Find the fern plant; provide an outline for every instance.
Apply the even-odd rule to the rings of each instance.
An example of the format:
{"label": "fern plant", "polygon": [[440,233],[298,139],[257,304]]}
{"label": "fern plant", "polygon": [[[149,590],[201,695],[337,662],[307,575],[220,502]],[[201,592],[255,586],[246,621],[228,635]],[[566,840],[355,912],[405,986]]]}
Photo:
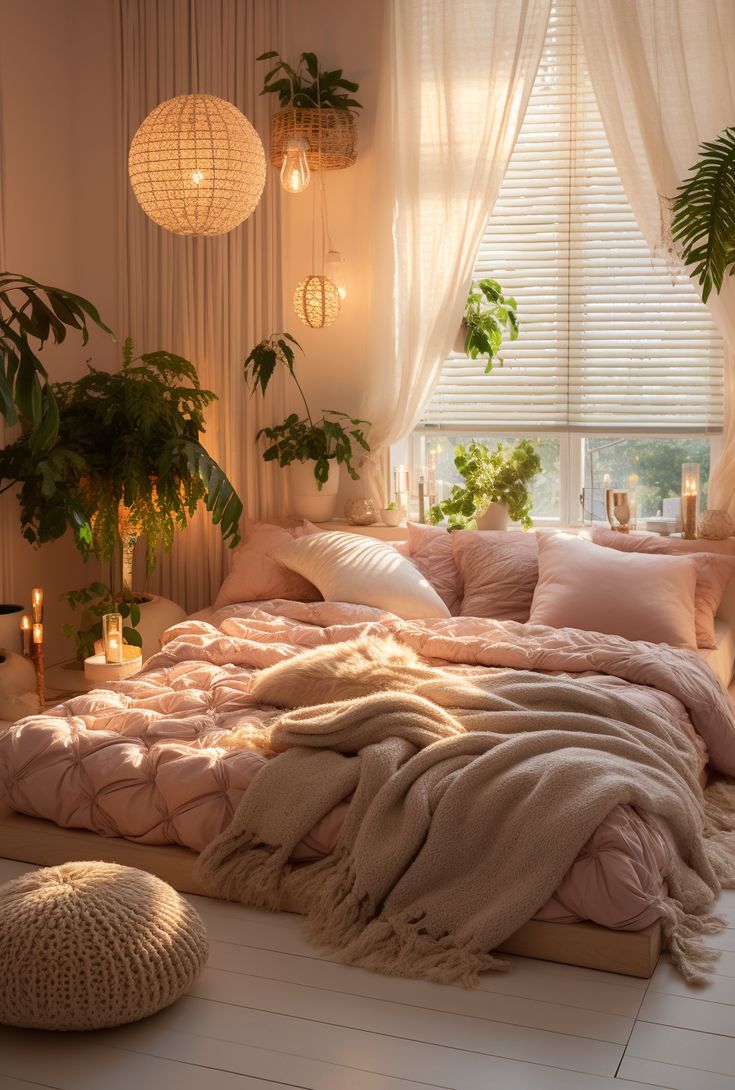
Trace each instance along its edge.
{"label": "fern plant", "polygon": [[0,414],[10,426],[21,420],[34,451],[49,450],[58,438],[59,412],[46,369],[36,353],[50,340],[58,345],[65,340],[68,328],[80,331],[82,344],[87,344],[90,324],[96,325],[111,336],[112,332],[102,321],[96,308],[87,300],[70,292],[44,285],[26,276],[2,271],[0,275]]}
{"label": "fern plant", "polygon": [[146,536],[148,572],[153,568],[158,544],[170,549],[176,530],[183,528],[202,502],[232,548],[239,540],[238,525],[243,506],[227,476],[199,440],[204,428],[203,409],[216,398],[212,391],[201,389],[195,367],[184,358],[162,350],[134,357],[131,340],[124,343],[122,368],[113,374],[89,366],[87,374],[74,382],[54,384],[52,392],[59,411],[58,437],[51,450],[37,450],[30,429],[0,452],[2,491],[19,486],[21,528],[26,539],[35,546],[58,538],[70,527],[81,553],[111,563],[110,595],[131,595],[132,548],[123,549],[140,536]]}
{"label": "fern plant", "polygon": [[705,142],[700,147],[701,154],[690,175],[680,186],[673,203],[672,238],[682,245],[682,258],[684,265],[690,269],[690,276],[698,278],[702,290],[702,299],[706,302],[713,288],[719,293],[725,273],[731,273],[735,267],[735,128],[726,128],[713,141]]}

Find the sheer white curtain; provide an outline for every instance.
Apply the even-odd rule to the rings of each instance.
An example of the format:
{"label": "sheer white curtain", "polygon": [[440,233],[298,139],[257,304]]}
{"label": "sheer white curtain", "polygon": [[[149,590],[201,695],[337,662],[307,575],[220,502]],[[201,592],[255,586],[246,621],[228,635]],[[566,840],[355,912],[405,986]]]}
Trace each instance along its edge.
{"label": "sheer white curtain", "polygon": [[[285,408],[282,386],[277,379],[266,410],[260,397],[250,399],[242,375],[242,363],[250,347],[265,335],[281,329],[279,188],[271,170],[258,208],[245,223],[225,236],[206,238],[177,237],[153,224],[140,209],[128,185],[125,161],[120,162],[120,240],[122,259],[121,337],[131,334],[138,352],[166,348],[187,357],[196,365],[202,385],[215,391],[219,399],[208,411],[205,445],[225,469],[244,502],[247,514],[257,516],[279,512],[284,504],[282,474],[262,461],[255,444],[255,432]],[[254,59],[268,49],[284,50],[283,0],[119,0],[119,66],[120,144],[124,156],[139,122],[162,100],[191,91],[211,92],[236,104],[254,125],[267,145],[270,106],[259,94],[264,69]],[[171,556],[163,559],[153,580],[154,588],[193,611],[213,601],[229,562],[218,531],[204,512],[199,512],[185,532],[176,537]]]}
{"label": "sheer white curtain", "polygon": [[[0,494],[0,603],[10,603],[15,581],[15,537],[17,537],[17,514],[13,491]],[[6,271],[4,223],[4,160],[2,138],[2,132],[0,128],[0,272]],[[9,440],[8,433],[4,420],[0,418],[0,448],[4,447]],[[0,116],[2,116],[2,105],[0,101]]]}
{"label": "sheer white curtain", "polygon": [[[699,144],[735,123],[735,8],[734,0],[577,0],[577,11],[593,85],[618,171],[644,237],[654,251],[670,251],[670,200],[698,157]],[[725,507],[735,514],[735,280],[728,279],[719,296],[712,295],[708,303],[727,347],[725,374],[725,446],[710,482],[710,507]]]}
{"label": "sheer white curtain", "polygon": [[551,0],[394,0],[388,4],[381,91],[376,128],[376,195],[374,219],[372,330],[367,353],[369,381],[359,415],[373,422],[370,434],[373,455],[362,467],[362,486],[382,502],[385,498],[384,460],[389,447],[414,427],[458,330],[478,246],[520,127],[541,56]]}

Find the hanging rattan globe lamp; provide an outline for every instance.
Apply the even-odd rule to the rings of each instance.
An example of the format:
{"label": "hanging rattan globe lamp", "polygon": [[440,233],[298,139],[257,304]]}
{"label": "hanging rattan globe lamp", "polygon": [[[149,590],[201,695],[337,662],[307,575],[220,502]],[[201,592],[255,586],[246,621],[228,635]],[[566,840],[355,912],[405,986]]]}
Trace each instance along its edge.
{"label": "hanging rattan globe lamp", "polygon": [[338,289],[332,280],[325,276],[319,275],[308,276],[298,284],[294,296],[294,310],[299,319],[312,328],[321,328],[332,324],[337,317],[340,309],[341,301]]}
{"label": "hanging rattan globe lamp", "polygon": [[228,232],[244,221],[257,208],[265,183],[266,169],[263,145],[256,131],[242,112],[230,102],[209,94],[188,94],[164,101],[147,116],[134,135],[129,151],[128,166],[131,188],[144,211],[157,225],[181,235],[216,235]]}

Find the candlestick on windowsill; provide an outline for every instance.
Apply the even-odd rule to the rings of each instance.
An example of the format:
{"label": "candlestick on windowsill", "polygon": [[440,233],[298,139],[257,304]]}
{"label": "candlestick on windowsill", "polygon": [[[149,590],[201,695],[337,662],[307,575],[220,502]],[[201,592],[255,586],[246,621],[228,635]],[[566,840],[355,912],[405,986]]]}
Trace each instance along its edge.
{"label": "candlestick on windowsill", "polygon": [[696,463],[683,463],[682,468],[682,536],[686,539],[696,539],[698,506],[700,490],[700,465]]}

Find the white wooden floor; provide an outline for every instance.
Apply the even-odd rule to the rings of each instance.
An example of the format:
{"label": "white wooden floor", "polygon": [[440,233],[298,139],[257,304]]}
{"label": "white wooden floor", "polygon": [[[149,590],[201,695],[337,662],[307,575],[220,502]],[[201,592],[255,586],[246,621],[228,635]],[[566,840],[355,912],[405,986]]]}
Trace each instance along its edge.
{"label": "white wooden floor", "polygon": [[[724,952],[712,984],[703,989],[688,989],[663,958],[651,982],[514,957],[511,973],[488,973],[477,992],[381,976],[325,961],[303,940],[298,917],[263,915],[232,904],[191,897],[207,924],[212,948],[209,964],[186,998],[145,1022],[93,1034],[48,1034],[0,1027],[0,1090],[31,1090],[36,1086],[73,1090],[267,1090],[288,1087],[321,1090],[630,1090],[653,1086],[681,1090],[735,1090],[735,891],[720,900],[732,928],[713,940]],[[33,868],[0,859],[0,882]]]}

